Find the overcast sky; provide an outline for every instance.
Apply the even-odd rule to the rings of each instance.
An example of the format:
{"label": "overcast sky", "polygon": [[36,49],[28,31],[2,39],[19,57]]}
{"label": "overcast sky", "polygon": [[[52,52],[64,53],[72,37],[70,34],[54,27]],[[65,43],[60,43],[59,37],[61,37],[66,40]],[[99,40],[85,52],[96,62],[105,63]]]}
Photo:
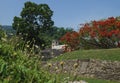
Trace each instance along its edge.
{"label": "overcast sky", "polygon": [[55,24],[55,26],[62,27],[70,27],[76,29],[78,29],[79,25],[80,24],[84,23],[89,22],[92,20],[97,20],[107,18],[112,16],[117,17],[115,16],[120,16],[120,0],[0,0],[0,25],[12,25],[14,16],[19,16],[21,11],[24,6],[24,3],[27,1],[31,1],[37,3],[37,4],[44,3],[48,4],[52,11],[54,11],[53,17],[52,18]]}

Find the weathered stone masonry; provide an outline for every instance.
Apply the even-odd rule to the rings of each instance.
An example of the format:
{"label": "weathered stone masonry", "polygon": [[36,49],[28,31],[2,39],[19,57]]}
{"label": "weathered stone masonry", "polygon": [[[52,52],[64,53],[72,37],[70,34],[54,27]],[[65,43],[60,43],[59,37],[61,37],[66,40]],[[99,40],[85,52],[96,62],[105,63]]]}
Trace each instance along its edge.
{"label": "weathered stone masonry", "polygon": [[53,73],[62,73],[60,72],[65,73],[76,74],[80,76],[93,77],[99,78],[102,79],[112,80],[116,80],[120,81],[120,62],[118,61],[111,61],[101,60],[88,59],[84,60],[77,60],[63,61],[63,67],[60,63],[62,62],[54,62],[52,63],[51,61],[52,66],[49,67],[50,72]]}

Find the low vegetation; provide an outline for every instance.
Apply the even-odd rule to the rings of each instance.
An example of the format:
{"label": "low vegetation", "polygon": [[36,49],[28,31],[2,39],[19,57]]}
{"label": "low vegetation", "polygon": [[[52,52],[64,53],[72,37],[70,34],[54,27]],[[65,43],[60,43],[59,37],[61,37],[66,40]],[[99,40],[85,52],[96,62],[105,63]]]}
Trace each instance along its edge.
{"label": "low vegetation", "polygon": [[67,83],[69,80],[70,82],[73,81],[71,82],[76,81],[81,81],[82,80],[88,83],[120,83],[120,82],[114,81],[105,80],[93,78],[79,77],[76,78],[73,76],[68,75],[64,74],[59,74],[58,76],[67,81],[65,82]]}
{"label": "low vegetation", "polygon": [[38,65],[40,65],[40,61],[37,56],[31,57],[29,57],[20,51],[14,51],[14,48],[12,46],[5,44],[1,43],[3,44],[0,44],[0,82],[5,83],[31,83],[35,82],[36,83],[44,83],[49,81],[50,79],[50,74],[49,74],[42,70],[40,66]]}
{"label": "low vegetation", "polygon": [[79,50],[71,52],[65,53],[59,56],[52,59],[52,61],[57,61],[66,60],[81,59],[96,59],[107,60],[116,61],[120,61],[120,48],[115,48],[113,49],[98,49],[94,50],[96,49],[92,50],[93,49],[89,50]]}

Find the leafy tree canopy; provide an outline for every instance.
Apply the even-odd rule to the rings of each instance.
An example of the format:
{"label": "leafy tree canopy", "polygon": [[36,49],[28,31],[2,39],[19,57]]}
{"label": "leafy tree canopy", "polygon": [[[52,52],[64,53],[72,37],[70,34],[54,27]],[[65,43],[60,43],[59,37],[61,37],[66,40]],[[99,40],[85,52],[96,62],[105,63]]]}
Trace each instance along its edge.
{"label": "leafy tree canopy", "polygon": [[74,30],[71,28],[67,28],[54,26],[52,27],[51,28],[48,32],[47,35],[48,33],[50,37],[51,35],[52,39],[57,39],[58,40],[64,35],[68,32],[72,32]]}
{"label": "leafy tree canopy", "polygon": [[[18,32],[15,34],[20,35],[22,36],[24,40],[29,41],[30,41],[31,45],[34,43],[36,43],[34,44],[40,45],[44,44],[45,41],[42,40],[41,37],[39,37],[40,34],[45,32],[50,29],[51,25],[52,27],[54,23],[51,19],[52,15],[53,15],[53,11],[51,10],[47,4],[38,4],[28,1],[30,2],[26,2],[24,5],[24,7],[21,12],[20,17],[16,17],[15,15],[13,22],[14,21],[12,25],[13,29],[14,29]],[[34,39],[34,42],[33,41]]]}

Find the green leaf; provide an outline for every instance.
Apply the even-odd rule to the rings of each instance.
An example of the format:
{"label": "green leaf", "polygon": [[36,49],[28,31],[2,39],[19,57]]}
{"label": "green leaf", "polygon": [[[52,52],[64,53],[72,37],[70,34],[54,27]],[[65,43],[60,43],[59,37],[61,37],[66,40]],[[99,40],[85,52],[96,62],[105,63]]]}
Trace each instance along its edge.
{"label": "green leaf", "polygon": [[6,67],[6,63],[3,63],[1,67],[0,73],[3,73],[4,72]]}
{"label": "green leaf", "polygon": [[0,45],[0,50],[2,47],[2,45]]}

